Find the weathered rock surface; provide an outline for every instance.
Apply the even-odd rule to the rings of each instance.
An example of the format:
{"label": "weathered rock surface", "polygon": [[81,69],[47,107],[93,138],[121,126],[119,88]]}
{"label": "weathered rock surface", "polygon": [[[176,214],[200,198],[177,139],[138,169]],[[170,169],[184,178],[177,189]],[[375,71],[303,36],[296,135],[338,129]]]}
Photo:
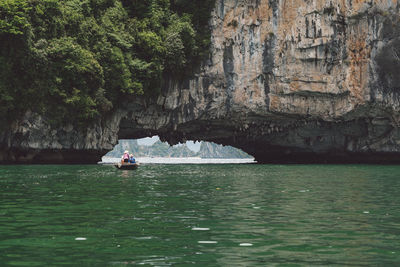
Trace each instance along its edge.
{"label": "weathered rock surface", "polygon": [[186,140],[205,140],[238,147],[252,155],[260,162],[400,162],[400,3],[396,0],[376,0],[372,1],[350,0],[314,1],[286,0],[217,0],[210,22],[212,29],[210,57],[193,77],[183,82],[167,80],[160,96],[150,102],[139,98],[133,102],[123,104],[123,108],[86,129],[74,129],[67,125],[60,129],[51,129],[44,118],[28,112],[25,119],[0,134],[0,162],[95,162],[121,138],[138,138],[157,134],[172,144]]}

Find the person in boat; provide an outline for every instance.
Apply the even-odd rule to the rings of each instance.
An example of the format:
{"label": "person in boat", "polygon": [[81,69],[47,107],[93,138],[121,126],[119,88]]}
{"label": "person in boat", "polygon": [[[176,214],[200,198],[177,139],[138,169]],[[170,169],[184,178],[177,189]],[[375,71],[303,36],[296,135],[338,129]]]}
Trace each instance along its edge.
{"label": "person in boat", "polygon": [[136,163],[136,161],[134,157],[133,158],[133,154],[130,154],[129,163],[134,164]]}
{"label": "person in boat", "polygon": [[122,161],[124,163],[129,163],[129,151],[126,150],[123,155],[122,158],[121,162]]}

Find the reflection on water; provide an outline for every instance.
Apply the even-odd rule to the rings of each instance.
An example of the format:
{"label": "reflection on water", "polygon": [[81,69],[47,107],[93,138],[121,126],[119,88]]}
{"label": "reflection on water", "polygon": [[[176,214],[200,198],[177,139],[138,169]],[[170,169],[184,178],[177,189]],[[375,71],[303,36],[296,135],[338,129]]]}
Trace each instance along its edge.
{"label": "reflection on water", "polygon": [[169,265],[260,266],[286,264],[311,265],[396,265],[400,260],[400,166],[328,165],[145,165],[135,171],[121,171],[109,166],[0,166],[0,263],[7,265],[25,266],[68,265]]}

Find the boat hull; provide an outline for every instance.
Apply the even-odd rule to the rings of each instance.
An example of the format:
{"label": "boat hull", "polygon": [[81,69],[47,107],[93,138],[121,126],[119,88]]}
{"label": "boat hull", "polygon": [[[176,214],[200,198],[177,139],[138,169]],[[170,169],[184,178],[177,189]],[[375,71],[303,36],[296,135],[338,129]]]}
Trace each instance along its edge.
{"label": "boat hull", "polygon": [[137,169],[139,164],[135,163],[133,164],[118,164],[114,165],[117,169],[126,170],[133,170]]}

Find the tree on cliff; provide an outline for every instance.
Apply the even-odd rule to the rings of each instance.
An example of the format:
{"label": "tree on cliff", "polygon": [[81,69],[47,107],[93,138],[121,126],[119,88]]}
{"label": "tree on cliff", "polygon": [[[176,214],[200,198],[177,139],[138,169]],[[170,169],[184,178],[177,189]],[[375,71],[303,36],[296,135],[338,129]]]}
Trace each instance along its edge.
{"label": "tree on cliff", "polygon": [[208,51],[209,38],[208,19],[215,1],[169,0],[8,0],[1,0],[0,5],[0,117],[8,123],[21,116],[27,109],[45,115],[56,124],[63,124],[69,122],[82,125],[94,118],[105,114],[116,106],[120,101],[140,95],[152,96],[159,93],[162,83],[162,77],[188,75],[193,70],[189,67],[195,65]]}

